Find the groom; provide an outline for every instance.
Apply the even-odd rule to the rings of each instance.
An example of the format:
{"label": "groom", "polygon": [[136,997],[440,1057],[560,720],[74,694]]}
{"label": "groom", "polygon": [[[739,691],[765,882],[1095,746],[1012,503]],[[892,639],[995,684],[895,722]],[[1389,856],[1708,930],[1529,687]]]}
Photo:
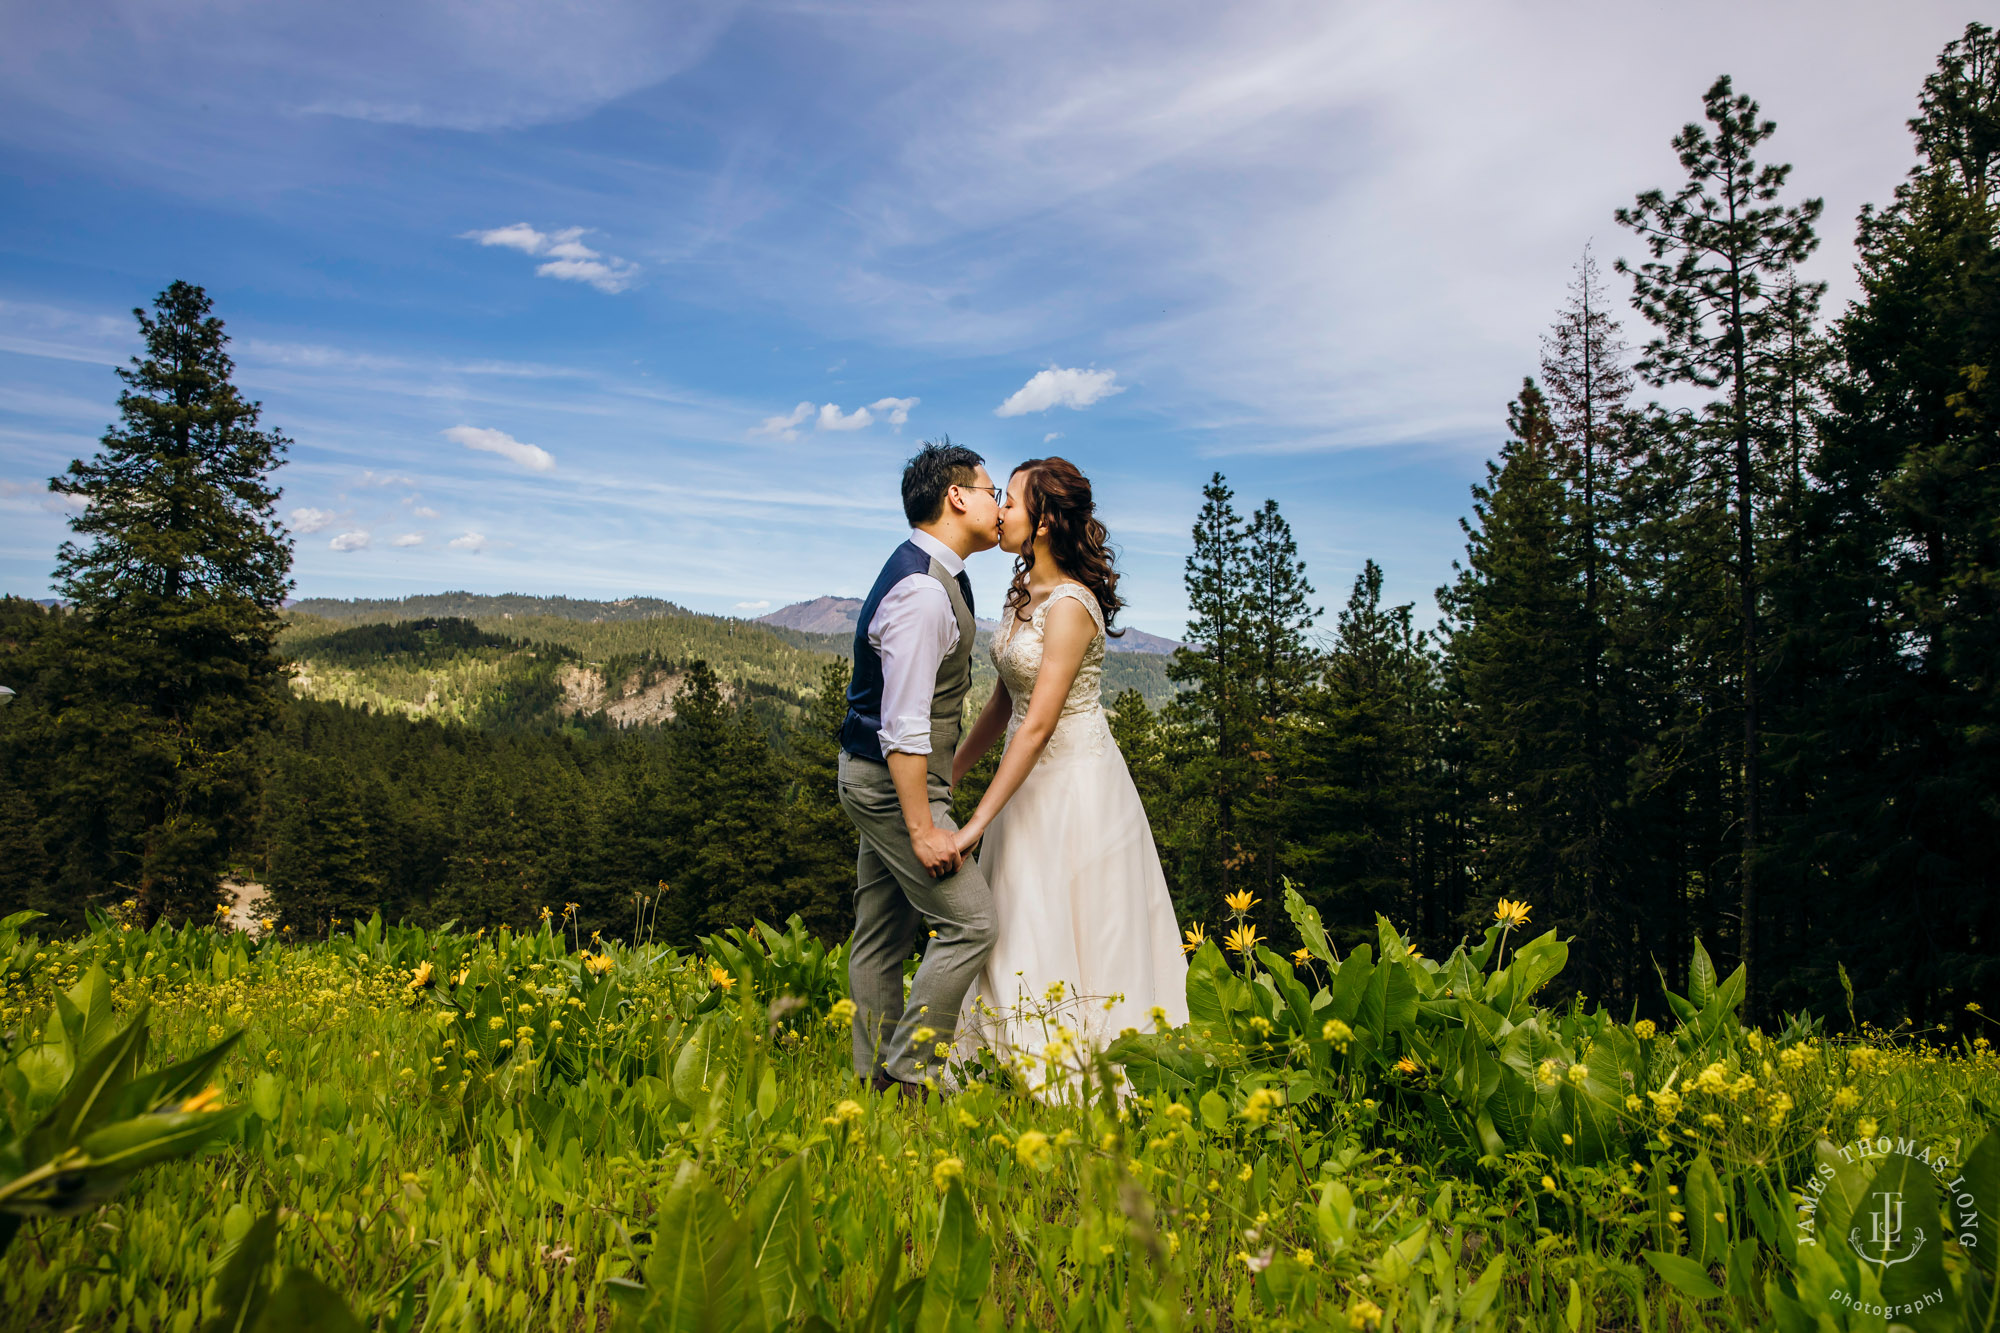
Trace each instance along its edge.
{"label": "groom", "polygon": [[[933,1047],[953,1036],[961,1002],[992,948],[995,929],[990,891],[976,862],[958,855],[950,813],[952,762],[959,740],[976,628],[965,558],[999,543],[999,496],[978,454],[945,440],[926,444],[904,469],[901,497],[912,535],[891,554],[858,615],[838,770],[840,803],[860,834],[850,969],[856,1074],[878,1090],[921,1096],[922,1066],[939,1064]],[[903,990],[903,963],[921,941],[925,952],[906,1001]]]}

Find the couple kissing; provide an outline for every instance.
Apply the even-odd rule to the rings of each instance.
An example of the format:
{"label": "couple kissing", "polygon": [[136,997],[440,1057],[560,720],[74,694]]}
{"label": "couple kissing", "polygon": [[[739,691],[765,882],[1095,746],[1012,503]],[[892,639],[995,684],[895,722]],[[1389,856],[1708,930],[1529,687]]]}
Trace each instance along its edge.
{"label": "couple kissing", "polygon": [[[900,489],[910,537],[891,553],[858,615],[839,762],[839,801],[860,835],[849,968],[856,1075],[879,1091],[918,1097],[956,1082],[948,1067],[989,1053],[1039,1095],[1062,1096],[1065,1071],[1043,1053],[1050,1042],[1099,1046],[1125,1028],[1185,1021],[1185,957],[1149,822],[1101,705],[1101,673],[1111,622],[1121,607],[1114,564],[1087,478],[1069,461],[1053,457],[1022,462],[999,487],[976,452],[947,440],[925,445],[906,465]],[[989,650],[999,680],[968,732],[962,727],[977,633],[967,559],[996,546],[1015,557],[1013,576]],[[963,828],[951,818],[953,787],[1004,737],[1000,766]],[[921,945],[923,957],[905,995],[904,962]]]}

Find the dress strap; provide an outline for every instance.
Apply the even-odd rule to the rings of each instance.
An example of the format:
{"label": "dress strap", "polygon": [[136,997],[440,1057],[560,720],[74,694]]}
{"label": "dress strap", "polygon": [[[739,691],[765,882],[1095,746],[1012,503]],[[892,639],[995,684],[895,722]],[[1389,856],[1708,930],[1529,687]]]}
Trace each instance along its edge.
{"label": "dress strap", "polygon": [[1073,581],[1065,581],[1055,586],[1036,612],[1035,620],[1044,622],[1049,608],[1060,598],[1067,597],[1082,602],[1095,623],[1099,633],[1105,633],[1105,623],[1103,614],[1094,592],[1084,585]]}

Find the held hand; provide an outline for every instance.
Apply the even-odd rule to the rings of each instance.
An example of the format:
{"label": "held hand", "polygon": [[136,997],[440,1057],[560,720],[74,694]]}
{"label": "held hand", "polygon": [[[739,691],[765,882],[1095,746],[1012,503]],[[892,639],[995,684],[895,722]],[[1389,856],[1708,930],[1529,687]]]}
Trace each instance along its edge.
{"label": "held hand", "polygon": [[982,839],[985,831],[984,824],[971,823],[958,831],[955,837],[955,846],[961,857],[969,857],[973,855]]}
{"label": "held hand", "polygon": [[962,854],[956,846],[956,835],[953,831],[934,826],[912,831],[910,835],[913,850],[919,861],[934,879],[958,871],[962,862]]}

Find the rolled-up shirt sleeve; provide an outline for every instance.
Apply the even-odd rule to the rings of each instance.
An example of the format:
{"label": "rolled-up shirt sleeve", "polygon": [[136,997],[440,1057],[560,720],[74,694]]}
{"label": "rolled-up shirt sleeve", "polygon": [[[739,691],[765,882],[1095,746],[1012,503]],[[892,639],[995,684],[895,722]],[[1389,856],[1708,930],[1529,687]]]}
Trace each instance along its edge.
{"label": "rolled-up shirt sleeve", "polygon": [[948,595],[936,578],[920,573],[902,579],[883,596],[870,623],[869,640],[880,656],[883,674],[881,725],[878,735],[884,754],[897,752],[926,755],[931,754],[931,710],[940,663],[958,645],[958,628]]}

